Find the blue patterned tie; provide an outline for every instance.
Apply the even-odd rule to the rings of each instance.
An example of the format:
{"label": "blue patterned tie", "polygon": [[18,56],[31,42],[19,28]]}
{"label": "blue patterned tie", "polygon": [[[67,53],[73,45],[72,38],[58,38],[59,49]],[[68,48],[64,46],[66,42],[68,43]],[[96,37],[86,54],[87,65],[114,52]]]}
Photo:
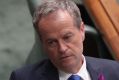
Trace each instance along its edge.
{"label": "blue patterned tie", "polygon": [[77,75],[72,75],[67,79],[70,80],[81,80],[81,77]]}

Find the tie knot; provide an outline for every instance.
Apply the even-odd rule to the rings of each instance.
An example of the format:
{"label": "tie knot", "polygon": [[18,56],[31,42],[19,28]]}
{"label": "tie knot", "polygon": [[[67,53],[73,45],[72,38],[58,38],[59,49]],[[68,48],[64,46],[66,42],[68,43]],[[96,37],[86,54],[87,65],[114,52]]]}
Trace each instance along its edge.
{"label": "tie knot", "polygon": [[70,80],[81,80],[81,77],[78,75],[72,75],[67,79]]}

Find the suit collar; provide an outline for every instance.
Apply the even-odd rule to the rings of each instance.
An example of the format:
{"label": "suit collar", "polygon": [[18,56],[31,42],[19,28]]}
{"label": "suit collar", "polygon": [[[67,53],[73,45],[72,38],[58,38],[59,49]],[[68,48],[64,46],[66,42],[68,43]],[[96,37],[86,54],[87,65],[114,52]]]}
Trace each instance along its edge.
{"label": "suit collar", "polygon": [[[59,76],[58,71],[56,68],[57,67],[53,67],[55,66],[49,61],[49,63],[47,67],[46,69],[45,67],[46,71],[44,71],[43,75],[45,76],[42,78],[46,78],[42,80],[48,80],[46,79],[51,80],[59,80]],[[91,80],[98,80],[99,74],[98,70],[97,70],[93,67],[96,67],[91,64],[93,61],[88,57],[86,57],[86,61],[87,69],[88,70],[91,77]]]}
{"label": "suit collar", "polygon": [[87,69],[90,75],[92,80],[98,80],[98,72],[97,71],[92,68],[94,67],[90,67],[92,66],[87,62]]}
{"label": "suit collar", "polygon": [[[48,63],[45,69],[46,70],[42,70],[44,71],[42,74],[42,79],[40,80],[59,80],[59,76],[58,71],[56,68],[55,66],[54,68],[54,66],[49,60]],[[90,57],[86,57],[86,66],[89,73],[91,77],[91,80],[99,80],[99,74],[100,76],[99,70],[96,70],[98,69],[94,67],[97,67],[91,64],[94,62]]]}
{"label": "suit collar", "polygon": [[[95,61],[91,60],[91,58],[90,57],[86,57],[86,61],[87,69],[90,75],[92,80],[101,80],[99,78],[101,73],[99,71],[97,68],[94,67],[97,67],[91,64]],[[95,62],[94,64],[96,64]]]}

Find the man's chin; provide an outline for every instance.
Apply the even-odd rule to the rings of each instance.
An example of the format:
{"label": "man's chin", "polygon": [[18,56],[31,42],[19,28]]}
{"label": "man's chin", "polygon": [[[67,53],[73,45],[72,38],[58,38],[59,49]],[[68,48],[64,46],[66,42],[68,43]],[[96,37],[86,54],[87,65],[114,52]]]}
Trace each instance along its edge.
{"label": "man's chin", "polygon": [[74,67],[75,63],[74,61],[65,61],[61,63],[60,62],[59,66],[65,69],[71,68]]}

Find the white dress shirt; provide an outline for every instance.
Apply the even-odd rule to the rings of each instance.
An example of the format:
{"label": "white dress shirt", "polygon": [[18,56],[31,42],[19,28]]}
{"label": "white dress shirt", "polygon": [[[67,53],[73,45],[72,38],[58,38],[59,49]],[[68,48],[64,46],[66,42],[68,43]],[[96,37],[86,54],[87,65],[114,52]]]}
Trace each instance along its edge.
{"label": "white dress shirt", "polygon": [[[83,63],[79,71],[78,70],[78,74],[77,72],[76,75],[78,75],[84,80],[91,80],[90,74],[89,73],[86,67],[86,61],[84,55],[83,58]],[[64,72],[60,70],[59,71],[59,80],[66,80],[73,74],[68,73],[70,74]],[[74,75],[75,75],[75,74],[74,74]]]}

